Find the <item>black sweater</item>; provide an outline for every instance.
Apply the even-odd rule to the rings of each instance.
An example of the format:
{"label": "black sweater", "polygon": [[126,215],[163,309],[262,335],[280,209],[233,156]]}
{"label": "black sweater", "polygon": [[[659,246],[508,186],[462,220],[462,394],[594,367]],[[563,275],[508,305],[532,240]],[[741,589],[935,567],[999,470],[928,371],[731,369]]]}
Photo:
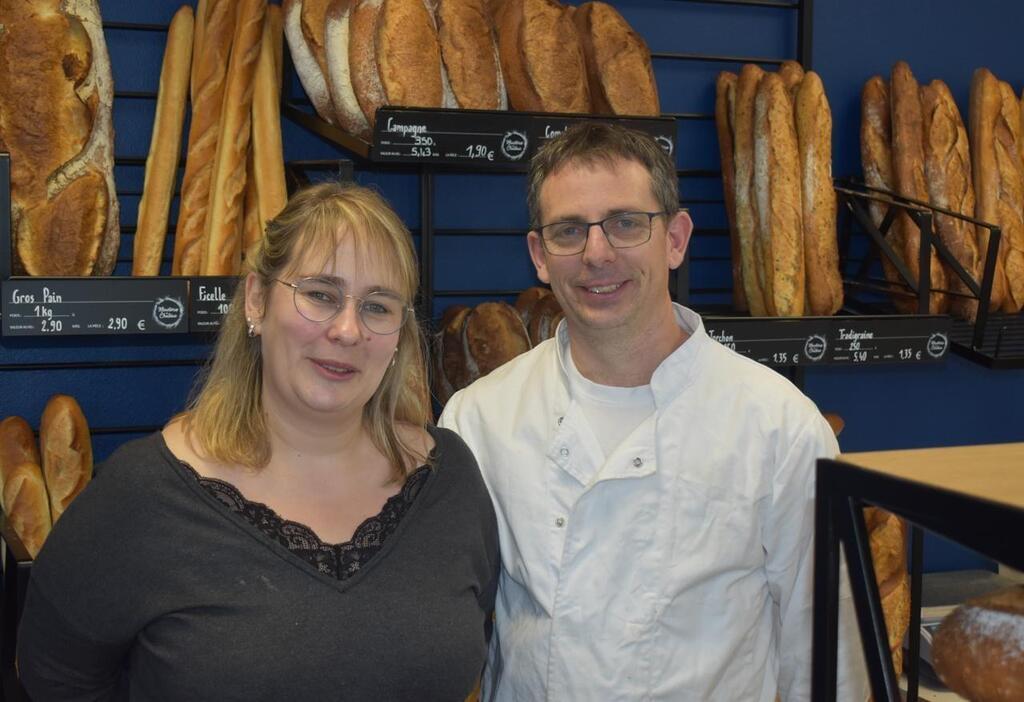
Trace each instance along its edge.
{"label": "black sweater", "polygon": [[456,434],[436,429],[437,466],[396,529],[358,573],[343,581],[322,573],[215,500],[170,452],[158,434],[122,446],[61,518],[34,565],[19,635],[19,669],[24,685],[34,700],[464,700],[484,663],[499,562],[494,511],[472,454]]}

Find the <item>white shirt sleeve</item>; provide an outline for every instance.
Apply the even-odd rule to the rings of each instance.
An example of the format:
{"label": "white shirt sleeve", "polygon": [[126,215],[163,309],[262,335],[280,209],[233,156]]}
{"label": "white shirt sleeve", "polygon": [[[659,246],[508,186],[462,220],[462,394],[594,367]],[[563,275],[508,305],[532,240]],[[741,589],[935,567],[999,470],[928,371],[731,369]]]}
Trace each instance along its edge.
{"label": "white shirt sleeve", "polygon": [[[824,418],[816,418],[798,433],[789,447],[780,447],[781,457],[772,480],[772,500],[762,539],[766,554],[766,568],[770,591],[778,612],[779,698],[782,702],[798,702],[810,699],[813,614],[814,481],[816,459],[823,457],[832,458],[839,454],[838,443]],[[841,563],[840,576],[839,658],[838,663],[838,701],[861,702],[868,697],[867,675],[853,610],[845,563]]]}

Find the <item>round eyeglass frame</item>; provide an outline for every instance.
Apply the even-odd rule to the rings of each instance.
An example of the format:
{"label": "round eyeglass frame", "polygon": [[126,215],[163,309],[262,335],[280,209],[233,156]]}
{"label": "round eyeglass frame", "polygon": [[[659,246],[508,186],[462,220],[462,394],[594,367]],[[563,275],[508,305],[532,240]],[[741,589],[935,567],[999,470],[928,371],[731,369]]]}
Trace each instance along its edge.
{"label": "round eyeglass frame", "polygon": [[[638,247],[650,241],[653,234],[653,221],[655,217],[670,214],[667,210],[653,212],[635,211],[617,212],[597,221],[587,222],[572,220],[562,220],[535,227],[546,254],[557,256],[568,256],[577,255],[585,251],[589,238],[590,229],[595,225],[599,225],[601,230],[610,246],[616,249],[626,249]],[[605,228],[605,222],[626,215],[647,215],[648,220],[647,237],[640,241],[626,245],[618,245],[614,243]],[[583,238],[581,247],[577,250],[569,252],[561,251],[553,251],[548,247],[549,243],[544,234],[545,229],[558,225],[569,223],[579,224],[586,228],[587,236]]]}
{"label": "round eyeglass frame", "polygon": [[353,300],[357,302],[357,314],[361,324],[369,331],[380,336],[387,336],[399,332],[405,324],[414,309],[407,305],[402,305],[402,317],[396,328],[390,331],[379,331],[366,321],[363,314],[363,306],[366,301],[376,295],[384,295],[395,298],[391,293],[381,292],[374,292],[364,297],[343,292],[341,288],[330,283],[326,283],[313,277],[304,277],[294,282],[290,282],[273,277],[274,281],[291,288],[293,292],[293,305],[299,315],[308,321],[319,324],[326,323],[334,319],[341,313],[345,306],[344,302],[338,304],[333,313],[321,320],[311,318],[303,312],[298,299],[300,284],[306,281],[315,281],[335,287],[338,291],[339,297],[343,300]]}

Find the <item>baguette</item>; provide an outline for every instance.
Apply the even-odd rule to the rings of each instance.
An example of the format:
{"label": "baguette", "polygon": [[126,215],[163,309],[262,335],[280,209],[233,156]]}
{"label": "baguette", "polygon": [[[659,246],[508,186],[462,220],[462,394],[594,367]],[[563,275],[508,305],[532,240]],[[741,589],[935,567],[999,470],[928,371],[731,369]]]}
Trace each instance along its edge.
{"label": "baguette", "polygon": [[[892,147],[893,174],[897,191],[902,196],[928,202],[928,191],[924,170],[923,127],[919,86],[906,62],[900,61],[893,66],[891,77]],[[923,244],[919,228],[904,210],[893,225],[899,228],[902,249],[896,251],[911,274],[911,281],[916,285],[920,282],[919,251]],[[946,288],[946,277],[935,250],[929,252],[931,286],[933,290]],[[949,304],[948,296],[943,293],[931,292],[929,299],[929,312],[935,314],[947,311]],[[916,301],[905,297],[903,302],[897,304],[897,308],[907,312],[917,311]]]}
{"label": "baguette", "polygon": [[370,124],[362,110],[355,92],[349,58],[350,44],[350,18],[355,0],[333,0],[327,10],[325,22],[325,34],[328,83],[336,116],[340,127],[349,133],[364,139],[370,139]]}
{"label": "baguette", "polygon": [[205,246],[201,269],[202,275],[236,275],[240,271],[241,251],[241,231],[245,190],[246,156],[252,131],[251,121],[255,70],[260,53],[267,0],[239,0],[237,8],[236,24],[224,93],[224,108],[222,112],[211,184],[210,205],[204,233]]}
{"label": "baguette", "polygon": [[751,315],[761,317],[769,314],[763,280],[763,269],[761,265],[759,226],[757,203],[753,189],[754,165],[754,112],[755,98],[759,84],[765,74],[761,68],[754,64],[746,64],[741,69],[735,89],[734,108],[731,115],[734,137],[733,144],[735,168],[735,220],[740,251],[742,283]]}
{"label": "baguette", "polygon": [[797,91],[805,76],[804,68],[798,62],[791,60],[787,60],[782,62],[779,68],[778,73],[784,84],[788,93],[795,104]]}
{"label": "baguette", "polygon": [[45,406],[40,425],[40,442],[43,472],[49,497],[52,522],[55,524],[71,502],[81,491],[92,477],[93,459],[91,440],[88,425],[79,405],[72,397],[65,395],[53,395]]}
{"label": "baguette", "polygon": [[[23,418],[16,416],[10,416],[0,422],[0,488],[15,467],[23,463],[29,463],[40,464],[40,458],[33,431],[29,425]],[[2,498],[0,498],[0,509],[3,505]]]}
{"label": "baguette", "polygon": [[722,174],[722,186],[725,210],[729,228],[732,268],[733,305],[736,310],[743,311],[749,309],[743,284],[740,242],[736,225],[735,174],[732,115],[734,108],[737,75],[730,72],[720,72],[716,80],[715,120],[719,146]]}
{"label": "baguette", "polygon": [[268,29],[271,39],[276,72],[277,86],[277,94],[279,99],[282,91],[283,79],[283,48],[284,44],[283,21],[282,9],[280,5],[268,4],[267,9],[267,23]]}
{"label": "baguette", "polygon": [[171,22],[161,71],[154,123],[145,171],[143,193],[138,206],[138,221],[133,246],[132,276],[154,276],[159,275],[168,225],[168,217],[176,183],[181,147],[181,140],[190,76],[194,26],[192,8],[185,4],[175,14]]}
{"label": "baguette", "polygon": [[378,69],[376,45],[377,41],[376,27],[383,0],[355,0],[349,19],[349,67],[353,87],[360,107],[371,130],[375,124],[377,110],[388,103]]}
{"label": "baguette", "polygon": [[439,38],[442,60],[454,94],[456,106],[465,109],[479,109],[500,110],[507,109],[507,100],[493,24],[484,0],[439,0],[437,13]]}
{"label": "baguette", "polygon": [[[948,85],[936,79],[930,85],[921,88],[924,135],[925,167],[930,201],[935,205],[971,217],[975,215],[975,196],[971,175],[970,148],[965,127]],[[934,223],[938,235],[950,252],[966,271],[980,286],[980,273],[978,243],[979,235],[974,224],[936,213]],[[976,318],[978,303],[976,299],[951,295],[951,311],[953,315],[973,322]],[[951,270],[946,269],[951,291],[970,295],[968,286]]]}
{"label": "baguette", "polygon": [[590,95],[594,112],[601,114],[659,116],[660,108],[650,51],[643,40],[610,4],[598,1],[582,3],[571,15],[578,30],[585,58]]}
{"label": "baguette", "polygon": [[[969,112],[972,173],[976,198],[976,219],[993,224],[1000,225],[1000,174],[996,158],[996,145],[995,127],[1001,107],[1002,99],[998,81],[988,69],[978,68],[972,77]],[[1008,295],[1005,267],[1005,231],[997,249],[990,298],[990,310],[999,310]],[[979,264],[983,272],[986,263],[990,234],[988,228],[979,227]]]}
{"label": "baguette", "polygon": [[266,223],[280,213],[287,201],[287,195],[280,110],[280,87],[275,47],[280,44],[281,30],[277,6],[268,5],[254,78],[252,104],[251,148],[253,164],[251,171],[253,178],[247,177],[246,182],[252,182],[253,196],[258,207],[255,235],[258,242]]}
{"label": "baguette", "polygon": [[283,31],[289,47],[292,61],[301,84],[318,115],[324,120],[333,124],[335,120],[332,104],[325,77],[316,58],[303,33],[302,26],[302,9],[304,0],[283,0],[282,5]]}
{"label": "baguette", "polygon": [[[194,16],[193,46],[191,54],[194,59],[202,55],[202,45],[205,37],[206,19],[206,15],[208,8],[208,0],[198,0]],[[198,61],[192,60],[190,63],[190,76],[189,83],[190,89],[189,96],[191,101],[195,103],[196,97],[196,93],[199,85],[198,68]]]}
{"label": "baguette", "polygon": [[375,48],[377,65],[387,104],[417,107],[441,107],[444,99],[441,56],[435,17],[424,0],[383,0],[377,23]]}
{"label": "baguette", "polygon": [[1008,83],[1000,81],[1001,108],[995,128],[996,163],[1000,173],[999,220],[1003,232],[1005,253],[1004,264],[1007,285],[1006,294],[1001,308],[1004,312],[1017,313],[1024,307],[1024,169],[1020,159],[1021,125],[1020,106],[1014,91]]}
{"label": "baguette", "polygon": [[200,275],[205,244],[203,240],[210,203],[210,196],[221,116],[223,109],[226,74],[235,27],[235,4],[230,0],[208,0],[204,36],[201,47],[201,55],[193,56],[193,62],[198,64],[197,76],[198,84],[193,101],[185,168],[182,182],[172,267],[172,275]]}
{"label": "baguette", "polygon": [[796,91],[795,114],[798,139],[802,194],[803,239],[806,275],[806,312],[812,315],[833,315],[841,308],[843,300],[843,284],[840,272],[836,222],[837,216],[837,202],[832,180],[831,159],[832,118],[828,102],[819,76],[813,72],[806,72]]}
{"label": "baguette", "polygon": [[21,275],[60,276],[110,275],[114,267],[120,235],[118,203],[113,178],[112,77],[97,0],[39,0],[35,2],[0,3],[0,147],[11,154],[10,210],[13,273]]}
{"label": "baguette", "polygon": [[243,206],[242,237],[242,260],[251,260],[251,256],[262,237],[262,227],[260,223],[260,210],[253,161],[253,149],[251,144],[246,159],[246,181]]}
{"label": "baguette", "polygon": [[757,203],[758,229],[762,242],[766,303],[772,315],[790,317],[803,316],[805,297],[805,271],[803,243],[801,181],[799,151],[792,104],[783,81],[778,75],[769,73],[764,76],[758,86],[755,103],[754,170],[753,186]]}

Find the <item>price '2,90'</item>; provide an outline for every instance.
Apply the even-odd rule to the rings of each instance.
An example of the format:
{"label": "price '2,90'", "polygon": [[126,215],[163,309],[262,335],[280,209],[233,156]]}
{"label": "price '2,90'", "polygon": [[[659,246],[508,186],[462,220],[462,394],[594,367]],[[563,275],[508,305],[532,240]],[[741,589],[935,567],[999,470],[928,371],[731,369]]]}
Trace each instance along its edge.
{"label": "price '2,90'", "polygon": [[126,317],[110,317],[108,319],[107,330],[120,331],[127,330],[128,326],[128,321]]}

